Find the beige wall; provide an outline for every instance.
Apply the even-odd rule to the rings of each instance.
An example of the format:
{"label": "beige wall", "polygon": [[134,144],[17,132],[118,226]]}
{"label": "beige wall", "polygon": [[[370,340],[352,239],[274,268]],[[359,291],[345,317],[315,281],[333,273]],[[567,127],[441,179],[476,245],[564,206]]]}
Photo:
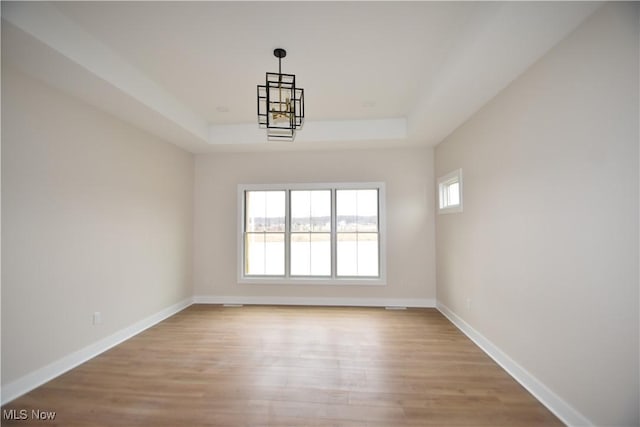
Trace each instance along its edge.
{"label": "beige wall", "polygon": [[436,176],[461,167],[464,175],[464,213],[437,216],[437,298],[444,304],[583,415],[598,425],[638,426],[639,379],[638,212],[638,75],[638,3],[606,5],[436,148]]}
{"label": "beige wall", "polygon": [[[429,149],[389,149],[387,150],[249,153],[196,155],[195,191],[194,260],[195,294],[199,296],[379,298],[435,299],[435,278],[433,196],[433,151]],[[387,241],[387,286],[303,286],[289,285],[275,286],[238,284],[236,263],[237,233],[237,185],[262,183],[353,182],[356,181],[381,181],[386,183]]]}
{"label": "beige wall", "polygon": [[[2,379],[3,385],[101,339],[144,318],[191,296],[192,197],[193,193],[193,156],[56,91],[9,68],[2,68]],[[92,326],[93,311],[102,312],[103,324]]]}

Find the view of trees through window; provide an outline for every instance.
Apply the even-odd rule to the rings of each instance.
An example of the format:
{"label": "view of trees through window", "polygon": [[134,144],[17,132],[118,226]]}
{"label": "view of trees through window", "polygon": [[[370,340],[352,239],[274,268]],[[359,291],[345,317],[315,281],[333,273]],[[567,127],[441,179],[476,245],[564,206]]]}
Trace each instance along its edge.
{"label": "view of trees through window", "polygon": [[375,189],[332,189],[244,191],[244,274],[250,276],[326,277],[379,277],[379,190]]}

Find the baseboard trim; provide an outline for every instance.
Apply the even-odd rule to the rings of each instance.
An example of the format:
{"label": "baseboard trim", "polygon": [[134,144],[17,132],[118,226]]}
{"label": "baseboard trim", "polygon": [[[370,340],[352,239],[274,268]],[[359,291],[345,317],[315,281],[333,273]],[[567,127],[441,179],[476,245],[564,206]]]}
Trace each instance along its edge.
{"label": "baseboard trim", "polygon": [[440,302],[437,302],[436,308],[490,357],[517,381],[563,422],[569,426],[594,426],[594,424],[578,411],[566,402],[530,373],[507,355],[489,340],[477,331],[445,305]]}
{"label": "baseboard trim", "polygon": [[194,296],[194,303],[203,304],[232,304],[255,305],[279,305],[324,306],[357,306],[374,307],[401,306],[415,308],[436,308],[435,299],[407,299],[385,298],[350,298],[328,297],[281,297],[259,296]]}
{"label": "baseboard trim", "polygon": [[109,349],[134,336],[191,305],[192,299],[191,297],[162,310],[92,344],[70,354],[56,361],[3,386],[1,390],[1,403],[4,405],[41,385],[91,359]]}

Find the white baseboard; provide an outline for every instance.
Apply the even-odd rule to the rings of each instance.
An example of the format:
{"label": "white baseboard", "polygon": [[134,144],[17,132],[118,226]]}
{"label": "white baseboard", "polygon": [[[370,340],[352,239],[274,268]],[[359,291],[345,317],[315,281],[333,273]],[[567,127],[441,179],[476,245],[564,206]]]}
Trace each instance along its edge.
{"label": "white baseboard", "polygon": [[3,386],[1,392],[2,405],[7,403],[96,356],[171,316],[192,304],[193,299],[189,298],[160,311],[90,345],[68,355],[54,362]]}
{"label": "white baseboard", "polygon": [[351,298],[329,297],[280,297],[258,296],[194,296],[194,303],[205,304],[233,304],[256,305],[296,305],[319,306],[355,306],[376,307],[399,306],[415,308],[436,308],[435,299],[423,299],[373,298]]}
{"label": "white baseboard", "polygon": [[512,359],[495,345],[472,327],[441,302],[437,302],[437,309],[499,365],[562,421],[569,426],[593,426],[595,425],[579,412],[561,398],[525,369]]}

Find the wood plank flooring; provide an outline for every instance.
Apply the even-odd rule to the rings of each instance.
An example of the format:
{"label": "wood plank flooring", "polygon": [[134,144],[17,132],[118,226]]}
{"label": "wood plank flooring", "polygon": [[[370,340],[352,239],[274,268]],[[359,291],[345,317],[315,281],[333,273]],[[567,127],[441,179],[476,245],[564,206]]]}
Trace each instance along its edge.
{"label": "wood plank flooring", "polygon": [[[554,426],[563,424],[469,340],[435,309],[386,310],[379,308],[296,307],[250,306],[235,308],[207,305],[194,305],[3,407],[3,415],[10,409],[27,410],[27,420],[2,420],[2,425],[67,426],[364,426]],[[56,411],[56,419],[46,421],[31,419],[32,410]]]}

